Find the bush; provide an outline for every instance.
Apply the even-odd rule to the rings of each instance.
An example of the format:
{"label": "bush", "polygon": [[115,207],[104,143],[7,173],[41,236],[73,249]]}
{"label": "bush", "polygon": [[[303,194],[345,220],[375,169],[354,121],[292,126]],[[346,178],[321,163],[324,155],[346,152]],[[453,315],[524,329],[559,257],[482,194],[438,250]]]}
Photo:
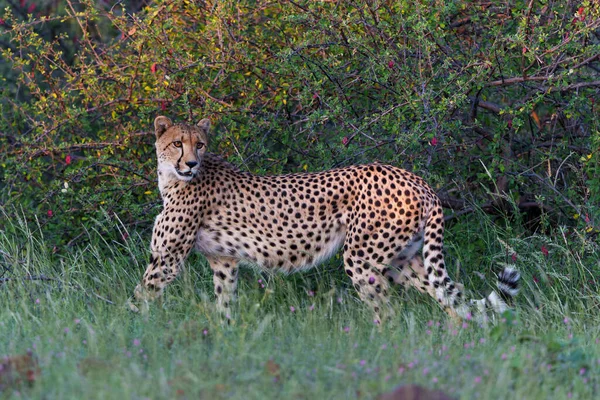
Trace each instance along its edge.
{"label": "bush", "polygon": [[263,174],[316,170],[377,159],[408,168],[424,176],[438,190],[446,206],[458,210],[449,219],[480,207],[487,212],[522,218],[531,229],[551,229],[556,224],[571,224],[594,236],[598,225],[600,123],[597,117],[600,81],[600,10],[597,2],[554,2],[543,5],[533,2],[442,2],[387,1],[372,3],[298,1],[276,3],[265,1],[154,2],[141,9],[139,3],[113,6],[88,0],[59,2],[57,9],[23,11],[26,4],[7,8],[0,23],[4,78],[2,86],[0,133],[2,204],[22,207],[29,218],[38,218],[51,241],[58,244],[78,243],[87,220],[101,218],[104,213],[117,215],[126,226],[148,227],[160,204],[155,178],[152,120],[162,113],[177,121],[194,121],[210,116],[215,126],[211,148],[244,169]]}

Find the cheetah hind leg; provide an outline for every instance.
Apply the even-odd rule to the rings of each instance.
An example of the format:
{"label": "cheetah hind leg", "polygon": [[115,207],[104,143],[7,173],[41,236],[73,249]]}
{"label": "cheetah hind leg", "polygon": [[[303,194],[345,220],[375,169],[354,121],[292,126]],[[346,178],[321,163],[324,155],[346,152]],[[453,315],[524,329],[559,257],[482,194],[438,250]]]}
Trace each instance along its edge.
{"label": "cheetah hind leg", "polygon": [[394,311],[390,305],[389,290],[389,284],[381,272],[359,257],[350,255],[349,251],[344,254],[346,274],[351,278],[353,285],[362,301],[372,309],[374,313],[374,323],[381,326],[388,320],[393,319]]}
{"label": "cheetah hind leg", "polygon": [[463,284],[453,282],[446,275],[444,270],[442,275],[437,271],[428,274],[421,256],[415,254],[411,259],[406,259],[400,257],[392,261],[391,266],[385,270],[384,275],[390,283],[394,283],[406,287],[412,287],[422,293],[428,294],[435,299],[454,320],[458,321],[468,315],[468,309],[461,307],[458,300],[462,296]]}
{"label": "cheetah hind leg", "polygon": [[[479,322],[484,322],[487,317],[487,311],[490,310],[495,313],[500,314],[507,310],[512,303],[512,299],[518,294],[520,274],[515,268],[506,267],[498,276],[497,284],[498,292],[493,290],[487,297],[477,300],[471,300],[466,304],[458,304],[453,313],[448,313],[455,318],[467,319],[472,316]],[[422,258],[419,256],[415,256],[409,260],[396,261],[392,268],[386,269],[385,275],[389,281],[404,286],[412,286],[420,292],[429,294],[439,302],[438,297],[438,293],[434,285],[429,282]],[[462,284],[455,282],[447,283],[447,290],[451,291],[458,290],[461,294],[464,289]],[[461,297],[461,295],[455,295],[455,297]],[[472,311],[476,311],[474,316]]]}

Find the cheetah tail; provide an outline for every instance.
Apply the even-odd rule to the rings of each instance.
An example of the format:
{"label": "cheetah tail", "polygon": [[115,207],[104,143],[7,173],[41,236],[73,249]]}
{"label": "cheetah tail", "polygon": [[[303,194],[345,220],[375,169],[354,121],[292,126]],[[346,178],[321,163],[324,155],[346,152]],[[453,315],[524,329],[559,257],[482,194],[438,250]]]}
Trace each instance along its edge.
{"label": "cheetah tail", "polygon": [[485,310],[492,310],[496,313],[500,314],[509,309],[513,302],[514,297],[518,294],[519,288],[520,272],[512,267],[505,267],[498,275],[497,284],[498,292],[494,290],[485,298],[480,300],[471,301],[479,310],[480,313],[485,314]]}

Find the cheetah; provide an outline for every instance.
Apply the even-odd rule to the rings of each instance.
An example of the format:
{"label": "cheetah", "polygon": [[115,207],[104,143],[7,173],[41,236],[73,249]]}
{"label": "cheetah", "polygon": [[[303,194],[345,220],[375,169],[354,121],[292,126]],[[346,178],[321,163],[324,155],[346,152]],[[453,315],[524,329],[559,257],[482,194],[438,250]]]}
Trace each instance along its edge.
{"label": "cheetah", "polygon": [[509,267],[498,275],[498,290],[480,300],[465,301],[462,296],[462,285],[453,282],[448,275],[444,262],[443,249],[444,216],[440,200],[422,178],[402,169],[380,163],[343,167],[322,172],[267,176],[261,176],[242,171],[207,150],[210,121],[203,118],[197,125],[175,124],[165,116],[158,116],[154,122],[158,163],[158,184],[164,207],[155,220],[151,242],[151,258],[141,284],[136,287],[134,295],[147,309],[147,301],[160,296],[166,285],[174,280],[191,251],[195,248],[207,258],[214,275],[214,290],[219,311],[226,314],[234,301],[240,262],[248,262],[261,269],[288,272],[301,271],[319,264],[342,248],[344,269],[361,299],[372,308],[377,322],[383,321],[387,312],[393,314],[389,305],[390,283],[413,287],[433,297],[448,314],[455,318],[467,318],[472,307],[503,312],[518,289],[519,273]]}

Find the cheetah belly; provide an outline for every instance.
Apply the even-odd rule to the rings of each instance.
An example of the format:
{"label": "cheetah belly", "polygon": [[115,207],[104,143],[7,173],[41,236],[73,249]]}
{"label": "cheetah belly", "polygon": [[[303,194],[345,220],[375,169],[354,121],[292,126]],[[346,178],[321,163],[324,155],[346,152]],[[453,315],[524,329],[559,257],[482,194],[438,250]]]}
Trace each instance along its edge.
{"label": "cheetah belly", "polygon": [[345,225],[331,225],[324,229],[318,229],[297,233],[291,238],[286,235],[279,236],[268,232],[244,231],[236,231],[233,226],[225,229],[209,224],[205,224],[199,229],[196,239],[195,249],[207,256],[226,256],[245,261],[262,269],[273,269],[285,272],[292,272],[310,268],[329,258],[341,247],[344,242],[346,234]]}

